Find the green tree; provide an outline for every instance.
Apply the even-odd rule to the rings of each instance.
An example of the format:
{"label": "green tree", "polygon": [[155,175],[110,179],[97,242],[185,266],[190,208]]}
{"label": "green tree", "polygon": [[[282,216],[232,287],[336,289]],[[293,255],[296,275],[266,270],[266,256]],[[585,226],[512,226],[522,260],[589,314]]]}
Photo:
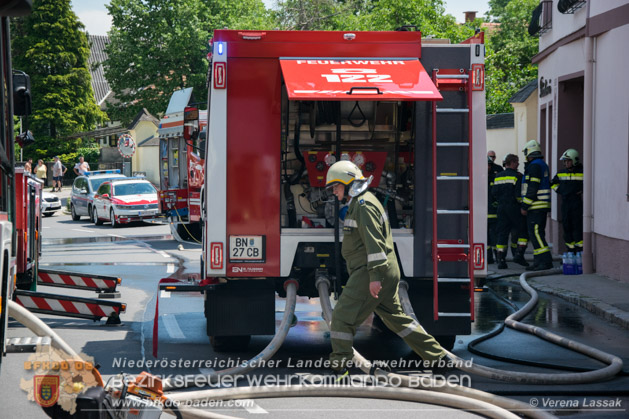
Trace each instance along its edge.
{"label": "green tree", "polygon": [[108,108],[109,118],[127,123],[143,108],[156,115],[165,111],[172,92],[180,88],[193,87],[196,101],[204,101],[207,93],[205,85],[208,62],[205,57],[208,50],[207,46],[213,30],[217,28],[230,27],[242,29],[258,29],[271,27],[271,20],[261,0],[177,0],[112,0],[107,8],[112,18],[112,28],[109,33],[110,41],[106,49],[109,58],[105,61],[105,75],[119,103]]}
{"label": "green tree", "polygon": [[473,28],[463,25],[458,25],[454,17],[450,15],[445,15],[444,0],[315,0],[311,1],[297,0],[278,1],[278,9],[274,12],[279,28],[290,30],[361,30],[365,31],[394,30],[403,26],[415,26],[425,36],[450,39],[454,43],[459,42],[474,34]]}
{"label": "green tree", "polygon": [[487,39],[486,68],[487,114],[512,112],[512,107],[509,103],[510,98],[530,81],[537,78],[537,67],[531,63],[531,59],[538,51],[538,42],[537,38],[529,36],[527,29],[534,8],[539,4],[538,0],[511,0],[507,2],[498,0],[490,2],[498,5],[497,10],[491,9],[489,13],[500,22],[500,27]]}
{"label": "green tree", "polygon": [[24,71],[30,75],[33,105],[33,114],[29,117],[30,127],[36,139],[36,143],[25,150],[26,157],[45,158],[57,154],[61,154],[77,148],[83,141],[79,139],[69,141],[64,138],[68,135],[91,129],[106,117],[96,105],[91,84],[91,77],[88,67],[89,47],[87,37],[80,22],[71,9],[69,0],[34,0],[32,15],[15,20],[12,29],[13,55],[14,68]]}

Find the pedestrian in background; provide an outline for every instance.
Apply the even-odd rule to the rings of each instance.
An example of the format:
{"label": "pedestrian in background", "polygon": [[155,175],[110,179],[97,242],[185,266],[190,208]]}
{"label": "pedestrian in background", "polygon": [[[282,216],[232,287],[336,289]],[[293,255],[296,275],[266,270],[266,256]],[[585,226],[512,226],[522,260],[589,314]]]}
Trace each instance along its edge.
{"label": "pedestrian in background", "polygon": [[533,244],[534,252],[534,264],[525,270],[536,271],[552,269],[552,256],[545,237],[545,230],[548,212],[550,211],[550,186],[549,169],[543,158],[540,146],[535,140],[530,140],[526,145],[523,152],[527,160],[522,190],[521,213],[527,217],[527,226],[529,237]]}
{"label": "pedestrian in background", "polygon": [[84,160],[84,156],[79,156],[79,161],[75,166],[73,170],[77,176],[81,175],[85,175],[90,169],[90,167],[88,163]]}
{"label": "pedestrian in background", "polygon": [[583,221],[583,202],[582,198],[583,190],[583,167],[579,161],[579,154],[577,150],[573,149],[567,149],[560,158],[564,165],[564,169],[555,175],[551,183],[551,188],[557,192],[561,198],[561,207],[563,230],[563,237],[567,248],[569,252],[581,252],[583,247],[582,231]]}
{"label": "pedestrian in background", "polygon": [[386,212],[378,199],[367,189],[372,178],[364,178],[360,169],[351,161],[339,161],[331,166],[326,177],[326,187],[333,187],[333,194],[341,201],[349,197],[349,208],[344,219],[342,251],[342,255],[346,262],[349,278],[333,311],[330,329],[332,349],[330,360],[332,368],[341,378],[348,375],[347,364],[353,357],[353,340],[357,327],[375,311],[387,327],[397,334],[421,357],[432,364],[434,374],[439,361],[445,362],[446,353],[439,343],[423,329],[419,323],[404,313],[399,300],[398,291],[400,272],[394,247],[392,233]]}
{"label": "pedestrian in background", "polygon": [[42,181],[44,185],[44,187],[47,187],[47,168],[43,160],[39,158],[37,166],[35,168],[35,173],[36,177]]}
{"label": "pedestrian in background", "polygon": [[25,164],[24,165],[24,172],[27,173],[32,174],[32,158],[29,158]]}
{"label": "pedestrian in background", "polygon": [[63,181],[63,177],[66,173],[67,169],[60,160],[58,156],[54,156],[54,163],[52,168],[53,174],[53,192],[57,191],[59,193],[62,189]]}

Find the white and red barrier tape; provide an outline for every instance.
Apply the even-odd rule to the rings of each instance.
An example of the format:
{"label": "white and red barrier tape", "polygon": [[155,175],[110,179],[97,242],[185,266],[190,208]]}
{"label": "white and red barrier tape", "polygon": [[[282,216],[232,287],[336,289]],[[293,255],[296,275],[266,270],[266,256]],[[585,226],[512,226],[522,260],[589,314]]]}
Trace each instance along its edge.
{"label": "white and red barrier tape", "polygon": [[38,273],[38,283],[44,285],[56,286],[90,290],[114,292],[118,283],[118,278],[109,277],[95,277],[93,276],[87,277],[76,274],[40,270]]}
{"label": "white and red barrier tape", "polygon": [[117,316],[123,310],[123,304],[117,302],[101,301],[93,299],[80,298],[17,290],[15,293],[15,301],[30,311],[43,313],[54,314],[65,316],[95,319],[99,319],[103,317],[110,317],[114,312]]}

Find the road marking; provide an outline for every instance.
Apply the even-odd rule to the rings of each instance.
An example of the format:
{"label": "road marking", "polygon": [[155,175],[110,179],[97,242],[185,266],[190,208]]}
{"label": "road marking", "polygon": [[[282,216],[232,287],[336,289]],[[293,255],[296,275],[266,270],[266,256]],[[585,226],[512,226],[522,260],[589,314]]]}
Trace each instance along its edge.
{"label": "road marking", "polygon": [[175,271],[175,264],[169,263],[167,266],[167,273],[174,273]]}
{"label": "road marking", "polygon": [[262,406],[257,405],[253,399],[241,399],[239,404],[245,408],[249,413],[256,414],[267,414],[270,413],[261,407]]}
{"label": "road marking", "polygon": [[172,293],[165,290],[161,290],[160,297],[161,298],[170,298],[171,294]]}
{"label": "road marking", "polygon": [[180,328],[174,315],[164,314],[163,317],[163,322],[170,337],[174,339],[184,339],[185,336]]}
{"label": "road marking", "polygon": [[72,229],[72,231],[86,232],[91,233],[95,233],[95,231],[83,229]]}

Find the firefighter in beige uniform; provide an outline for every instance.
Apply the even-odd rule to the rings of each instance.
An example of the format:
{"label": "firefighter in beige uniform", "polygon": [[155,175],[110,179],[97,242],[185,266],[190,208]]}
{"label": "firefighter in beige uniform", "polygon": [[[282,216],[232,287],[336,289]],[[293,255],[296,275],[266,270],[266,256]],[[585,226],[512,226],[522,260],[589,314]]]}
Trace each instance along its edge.
{"label": "firefighter in beige uniform", "polygon": [[383,321],[387,327],[397,334],[419,355],[426,361],[435,361],[445,357],[445,351],[434,338],[425,331],[421,325],[403,312],[398,295],[400,272],[394,250],[392,234],[386,213],[378,199],[367,190],[371,177],[365,180],[361,171],[354,163],[347,161],[340,161],[331,166],[327,174],[326,187],[334,187],[333,192],[341,201],[345,196],[350,195],[349,209],[344,220],[342,251],[350,275],[332,315],[331,332],[332,353],[330,357],[332,369],[345,372],[347,362],[353,358],[353,338],[357,327],[374,311]]}

